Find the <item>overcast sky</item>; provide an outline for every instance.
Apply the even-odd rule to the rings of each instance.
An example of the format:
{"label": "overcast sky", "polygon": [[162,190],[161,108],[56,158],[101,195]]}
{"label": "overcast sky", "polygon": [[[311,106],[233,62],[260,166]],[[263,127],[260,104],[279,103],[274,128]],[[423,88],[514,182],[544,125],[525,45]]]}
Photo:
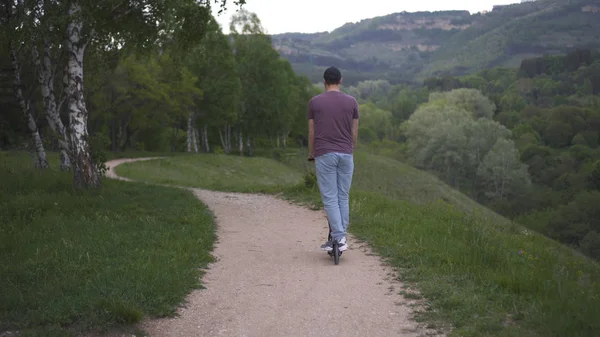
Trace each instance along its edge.
{"label": "overcast sky", "polygon": [[[257,14],[268,34],[275,34],[287,32],[301,32],[306,33],[330,31],[348,22],[355,22],[365,19],[405,11],[409,12],[422,11],[451,10],[467,10],[472,13],[484,10],[491,10],[494,5],[499,5],[519,2],[519,0],[459,0],[455,1],[441,0],[411,0],[407,1],[393,0],[248,0],[244,8]],[[228,0],[228,11],[216,17],[225,33],[229,32],[228,26],[231,15],[235,12],[232,0]],[[216,15],[217,7],[214,11]]]}

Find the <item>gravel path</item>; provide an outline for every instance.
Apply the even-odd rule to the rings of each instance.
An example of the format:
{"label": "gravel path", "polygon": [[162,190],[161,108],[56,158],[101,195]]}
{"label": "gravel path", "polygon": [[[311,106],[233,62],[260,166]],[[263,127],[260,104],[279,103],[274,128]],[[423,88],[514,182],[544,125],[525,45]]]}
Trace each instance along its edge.
{"label": "gravel path", "polygon": [[[395,280],[393,270],[383,265],[378,257],[370,253],[365,244],[357,242],[352,236],[348,236],[349,248],[341,257],[339,265],[334,265],[331,257],[318,249],[327,236],[327,222],[323,212],[309,210],[271,196],[250,194],[228,193],[191,189],[200,200],[209,206],[216,218],[218,239],[213,254],[217,261],[210,265],[202,281],[205,288],[193,291],[178,312],[178,317],[145,321],[140,327],[154,337],[229,336],[233,337],[310,336],[372,337],[383,336],[423,336],[427,332],[410,319],[411,311],[407,301],[399,293],[402,285]],[[107,163],[109,177],[118,178],[112,168],[131,159],[119,159]]]}

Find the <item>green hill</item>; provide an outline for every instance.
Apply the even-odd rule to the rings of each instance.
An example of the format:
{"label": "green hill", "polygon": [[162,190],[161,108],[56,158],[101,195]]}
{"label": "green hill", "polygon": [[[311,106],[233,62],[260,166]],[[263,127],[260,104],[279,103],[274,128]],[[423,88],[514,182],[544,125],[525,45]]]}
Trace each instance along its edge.
{"label": "green hill", "polygon": [[591,0],[539,0],[531,2],[495,7],[491,12],[471,14],[467,11],[453,11],[398,13],[347,24],[328,33],[304,34],[295,33],[272,35],[273,44],[280,54],[291,62],[295,70],[310,77],[314,81],[320,81],[322,67],[334,64],[345,70],[345,79],[348,84],[367,79],[387,79],[393,83],[421,80],[427,76],[444,74],[459,75],[494,66],[517,66],[522,59],[545,54],[564,53],[576,48],[600,48],[600,5]]}

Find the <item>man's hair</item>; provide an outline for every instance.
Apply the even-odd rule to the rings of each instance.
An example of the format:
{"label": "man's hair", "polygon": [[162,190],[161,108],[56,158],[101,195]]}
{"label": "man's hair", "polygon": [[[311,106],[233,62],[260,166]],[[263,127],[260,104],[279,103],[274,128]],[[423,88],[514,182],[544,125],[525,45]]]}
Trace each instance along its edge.
{"label": "man's hair", "polygon": [[340,83],[342,76],[340,70],[335,67],[331,67],[327,68],[324,73],[324,79],[327,85],[336,85]]}

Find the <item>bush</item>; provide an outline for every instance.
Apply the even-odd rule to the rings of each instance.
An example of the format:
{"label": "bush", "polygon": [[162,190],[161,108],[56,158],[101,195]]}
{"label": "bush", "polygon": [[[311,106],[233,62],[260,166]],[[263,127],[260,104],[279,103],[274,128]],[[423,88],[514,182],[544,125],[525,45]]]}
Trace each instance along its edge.
{"label": "bush", "polygon": [[317,178],[315,173],[313,172],[306,172],[304,176],[304,185],[308,188],[312,188],[316,186],[317,184]]}
{"label": "bush", "polygon": [[107,160],[106,150],[110,144],[110,140],[107,136],[102,133],[96,133],[90,137],[90,142],[89,142],[91,154],[92,161],[98,170],[99,174],[102,176],[104,176],[108,170],[108,168],[105,164]]}

